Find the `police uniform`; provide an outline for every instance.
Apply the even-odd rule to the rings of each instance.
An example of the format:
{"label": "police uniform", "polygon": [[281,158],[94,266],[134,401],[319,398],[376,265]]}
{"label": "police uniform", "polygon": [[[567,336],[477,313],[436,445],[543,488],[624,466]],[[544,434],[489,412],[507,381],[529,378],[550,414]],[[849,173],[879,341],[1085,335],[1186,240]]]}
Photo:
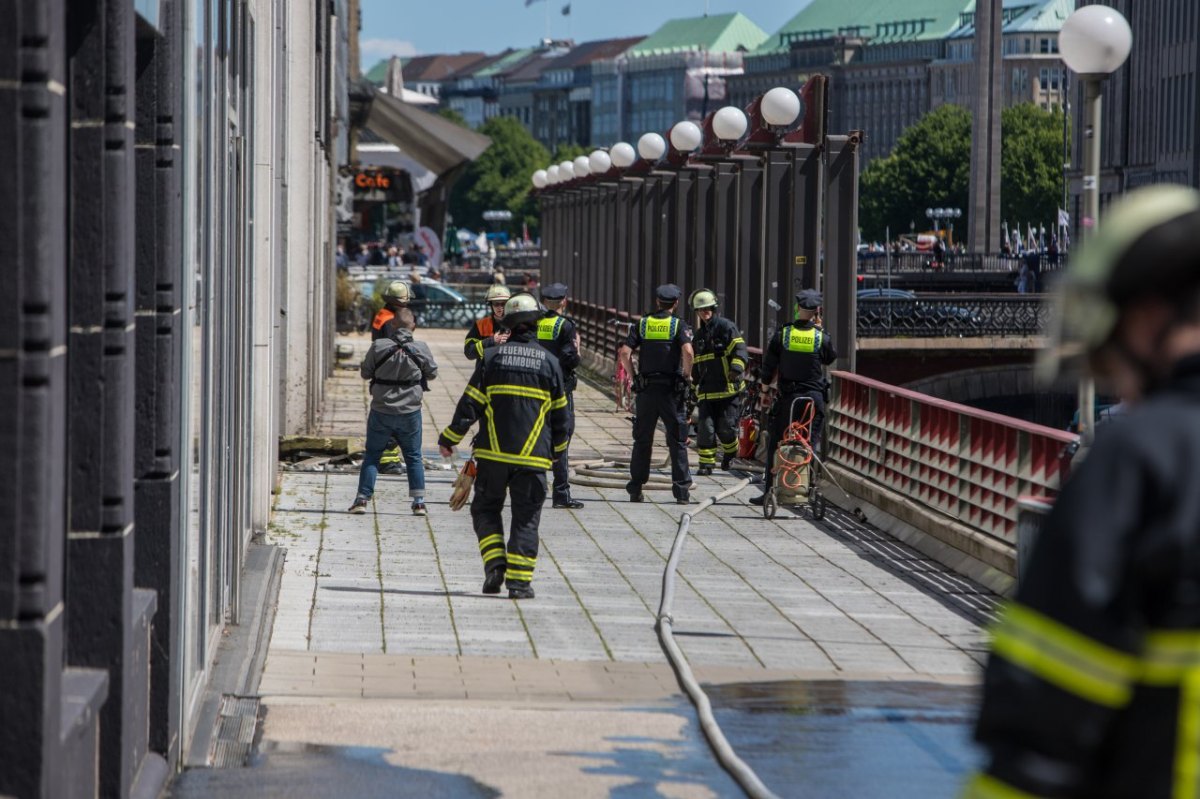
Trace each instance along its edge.
{"label": "police uniform", "polygon": [[722,465],[725,469],[737,450],[737,423],[741,407],[741,398],[744,388],[742,376],[746,366],[747,350],[745,342],[735,323],[714,313],[710,320],[701,323],[695,333],[693,345],[695,349],[694,371],[698,404],[697,450],[701,467],[715,466],[718,441],[723,455]]}
{"label": "police uniform", "polygon": [[[825,408],[824,394],[826,385],[825,367],[836,359],[837,355],[830,336],[810,320],[797,320],[778,331],[769,342],[763,361],[760,377],[764,385],[771,382],[778,373],[779,393],[771,414],[766,462],[768,470],[772,467],[775,452],[791,421],[791,410],[797,398],[806,397],[814,403],[814,415],[810,429],[810,442],[815,450],[820,444]],[[815,311],[820,305],[821,297],[818,292],[808,290],[796,295],[800,307]]]}
{"label": "police uniform", "polygon": [[[573,436],[575,421],[573,406],[573,393],[577,385],[576,371],[580,363],[580,357],[576,344],[576,328],[573,321],[551,310],[543,319],[539,320],[537,330],[537,341],[557,358],[563,373],[564,387],[567,396],[568,428],[568,439]],[[552,467],[554,478],[552,500],[554,507],[578,507],[583,504],[572,499],[569,481],[569,449],[563,451]],[[569,287],[560,283],[554,283],[542,288],[541,293],[542,299],[562,301],[566,297]]]}
{"label": "police uniform", "polygon": [[[567,402],[561,368],[555,358],[536,341],[536,331],[520,330],[505,343],[485,349],[462,396],[450,425],[441,432],[440,446],[457,446],[473,423],[479,422],[479,431],[472,443],[477,472],[470,512],[487,576],[495,578],[501,570],[510,591],[529,588],[536,564],[540,515],[546,494],[546,471],[551,468],[553,459],[566,450],[568,438]],[[506,551],[502,515],[506,491],[511,499],[512,522]]]}
{"label": "police uniform", "polygon": [[[692,332],[687,324],[668,310],[659,310],[644,316],[630,332],[626,342],[628,348],[639,352],[639,359],[630,476],[627,489],[632,497],[640,497],[643,485],[648,481],[651,452],[657,421],[663,421],[671,464],[672,492],[678,501],[688,501],[691,482],[686,446],[687,426],[685,418],[685,381],[681,370],[682,348],[692,342]],[[677,286],[660,286],[655,295],[661,302],[676,302],[682,294]]]}

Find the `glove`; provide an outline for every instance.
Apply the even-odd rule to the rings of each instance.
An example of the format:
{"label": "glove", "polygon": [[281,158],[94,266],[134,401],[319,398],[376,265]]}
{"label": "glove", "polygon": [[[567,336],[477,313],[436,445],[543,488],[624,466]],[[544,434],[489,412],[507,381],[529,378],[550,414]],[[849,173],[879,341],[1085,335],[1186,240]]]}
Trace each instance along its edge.
{"label": "glove", "polygon": [[457,511],[466,505],[471,495],[477,472],[476,465],[473,459],[467,462],[460,471],[454,484],[449,504],[452,511]]}

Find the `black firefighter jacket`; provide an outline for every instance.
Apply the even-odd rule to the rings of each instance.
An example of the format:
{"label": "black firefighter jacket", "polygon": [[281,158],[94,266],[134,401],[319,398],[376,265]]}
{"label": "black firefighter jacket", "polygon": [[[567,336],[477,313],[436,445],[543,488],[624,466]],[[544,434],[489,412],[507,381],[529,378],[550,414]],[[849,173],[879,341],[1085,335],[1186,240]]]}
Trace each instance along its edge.
{"label": "black firefighter jacket", "polygon": [[693,370],[696,381],[697,398],[702,401],[723,399],[740,395],[745,386],[742,377],[747,361],[747,346],[735,323],[728,319],[715,314],[707,323],[701,323],[694,331],[693,344],[695,355],[693,363]]}
{"label": "black firefighter jacket", "polygon": [[1182,361],[1173,378],[1136,408],[1100,430],[1093,449],[1067,483],[1041,528],[1029,571],[996,626],[976,735],[992,755],[989,766],[967,786],[967,797],[1195,797],[1200,795],[1200,356]]}
{"label": "black firefighter jacket", "polygon": [[567,448],[569,419],[561,369],[556,358],[536,342],[535,333],[516,333],[504,344],[485,348],[458,404],[452,422],[441,432],[440,445],[457,445],[475,421],[480,423],[479,431],[474,441],[474,458],[549,471],[556,456]]}

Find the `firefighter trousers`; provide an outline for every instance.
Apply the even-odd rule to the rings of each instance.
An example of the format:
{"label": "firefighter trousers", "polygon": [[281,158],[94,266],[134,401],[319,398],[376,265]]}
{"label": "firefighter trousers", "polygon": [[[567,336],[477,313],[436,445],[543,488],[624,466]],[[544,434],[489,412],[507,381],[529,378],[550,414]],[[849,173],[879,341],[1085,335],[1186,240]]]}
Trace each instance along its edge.
{"label": "firefighter trousers", "polygon": [[719,446],[722,455],[734,456],[738,450],[737,434],[737,423],[740,416],[741,398],[736,396],[712,400],[702,400],[698,403],[697,448],[700,465],[715,465]]}
{"label": "firefighter trousers", "polygon": [[792,421],[792,409],[795,408],[795,415],[797,422],[804,417],[803,401],[796,402],[798,398],[810,398],[814,404],[814,414],[810,429],[810,442],[813,451],[820,455],[820,442],[825,412],[824,392],[818,390],[812,391],[782,394],[776,400],[770,414],[768,446],[766,454],[766,464],[768,471],[772,468],[775,452]]}
{"label": "firefighter trousers", "polygon": [[[508,587],[527,585],[532,581],[539,547],[539,527],[541,511],[546,495],[546,476],[544,471],[478,459],[471,510],[473,524],[486,574],[495,569],[504,569]],[[507,494],[511,501],[511,524],[506,548],[502,512]]]}
{"label": "firefighter trousers", "polygon": [[658,420],[663,422],[667,446],[670,457],[673,495],[677,498],[687,494],[691,483],[686,444],[687,426],[684,416],[685,404],[683,395],[672,386],[651,384],[638,393],[636,397],[630,477],[627,489],[631,494],[639,491],[649,478],[651,452]]}
{"label": "firefighter trousers", "polygon": [[[562,451],[553,465],[553,502],[559,502],[569,501],[571,497],[569,478],[569,445],[567,450]],[[573,393],[567,393],[568,433],[568,445],[575,428],[575,417],[573,403]]]}

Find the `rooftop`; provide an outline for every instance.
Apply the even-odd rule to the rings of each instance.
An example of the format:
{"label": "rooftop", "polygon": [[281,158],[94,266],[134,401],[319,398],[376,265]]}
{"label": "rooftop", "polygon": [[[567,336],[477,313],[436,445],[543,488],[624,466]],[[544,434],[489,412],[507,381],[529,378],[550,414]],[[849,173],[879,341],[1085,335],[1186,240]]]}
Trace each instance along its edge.
{"label": "rooftop", "polygon": [[[1057,33],[1067,18],[1075,9],[1075,0],[1005,0],[1003,4],[1003,33]],[[952,38],[974,37],[974,18],[975,4],[973,0],[961,16],[960,25],[952,34]]]}
{"label": "rooftop", "polygon": [[474,72],[474,76],[483,78],[503,75],[513,71],[531,56],[538,52],[533,48],[508,49],[490,63]]}
{"label": "rooftop", "polygon": [[767,38],[767,34],[747,17],[739,12],[725,14],[670,20],[628,51],[634,55],[649,55],[692,50],[703,50],[711,52],[729,52],[754,50]]}
{"label": "rooftop", "polygon": [[973,0],[904,0],[903,4],[896,0],[813,0],[758,48],[756,55],[787,50],[791,41],[846,36],[869,38],[875,43],[928,41],[945,38],[960,26],[961,15],[973,6]]}
{"label": "rooftop", "polygon": [[622,54],[645,39],[641,36],[601,40],[582,43],[546,66],[545,70],[554,70],[571,69],[589,64],[600,59],[613,58]]}
{"label": "rooftop", "polygon": [[465,52],[456,54],[444,54],[424,55],[400,59],[405,82],[418,81],[438,81],[450,79],[458,72],[478,64],[488,57],[484,52]]}

